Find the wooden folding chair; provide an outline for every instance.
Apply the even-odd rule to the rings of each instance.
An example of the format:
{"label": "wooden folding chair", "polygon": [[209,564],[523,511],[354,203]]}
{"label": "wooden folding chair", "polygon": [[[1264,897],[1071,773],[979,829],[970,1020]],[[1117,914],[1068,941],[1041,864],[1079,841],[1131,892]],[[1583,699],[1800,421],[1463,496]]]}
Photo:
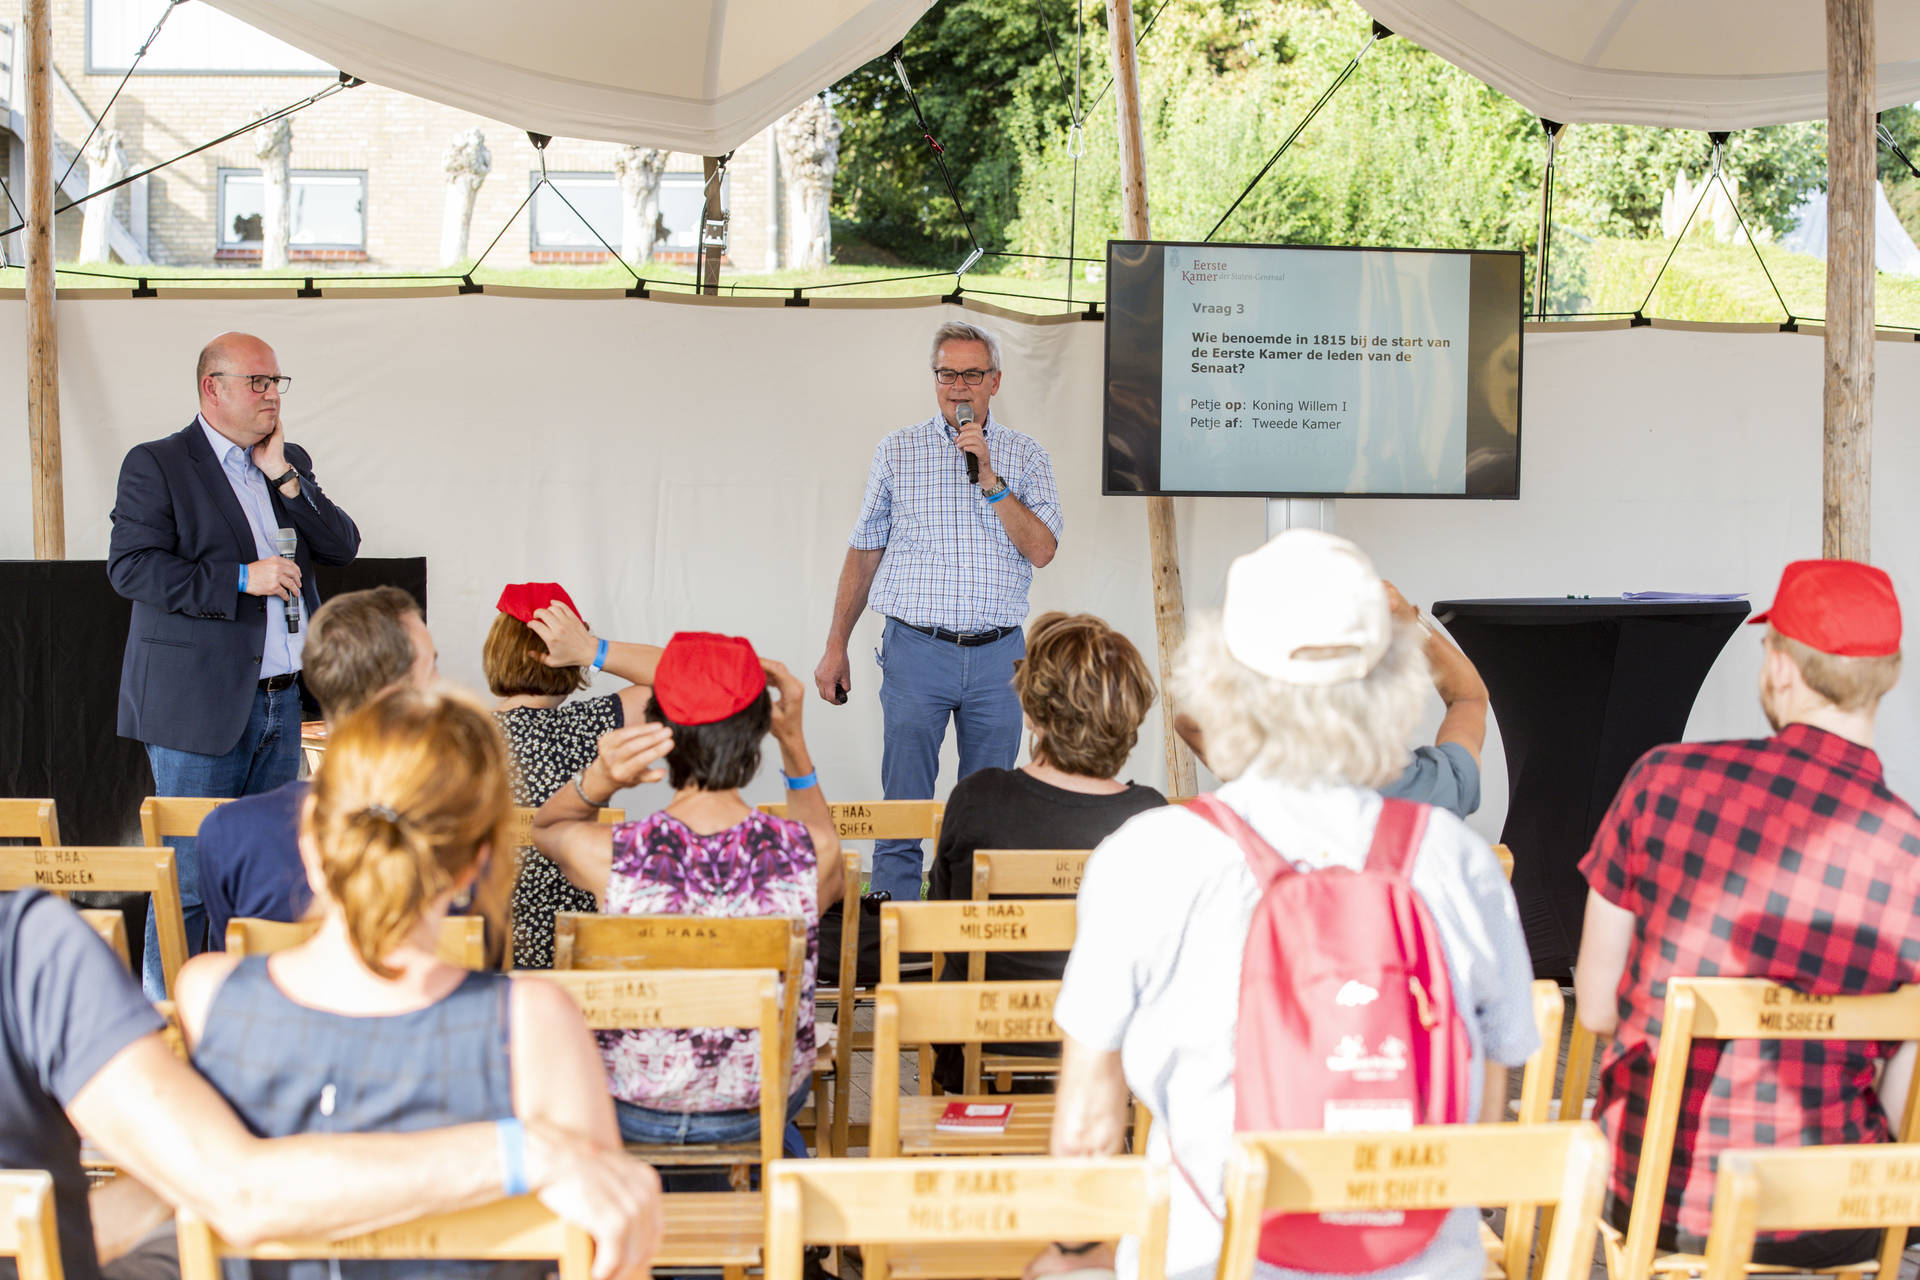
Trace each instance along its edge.
{"label": "wooden folding chair", "polygon": [[53,1184],[50,1174],[43,1171],[0,1171],[0,1255],[16,1259],[19,1280],[62,1280],[63,1270],[59,1247]]}
{"label": "wooden folding chair", "polygon": [[[1059,1041],[1063,1036],[1051,1015],[1061,984],[1056,981],[910,984],[882,983],[876,992],[874,1068],[869,1153],[876,1157],[987,1154],[1039,1154],[1047,1152],[1056,1099],[1045,1094],[995,1098],[977,1094],[928,1096],[924,1072],[919,1096],[900,1096],[900,1044],[969,1043],[1004,1041]],[[949,1105],[1012,1103],[1005,1131],[942,1132],[936,1125]]]}
{"label": "wooden folding chair", "polygon": [[230,798],[200,797],[147,797],[142,801],[139,812],[143,841],[149,846],[158,846],[172,840],[196,838],[206,816],[220,806],[230,802]]}
{"label": "wooden folding chair", "polygon": [[[883,905],[881,915],[881,982],[900,983],[900,958],[902,951],[971,952],[970,976],[984,973],[984,952],[1070,951],[1075,933],[1077,904],[1070,900],[1026,899],[991,902],[951,901]],[[982,1051],[979,1040],[965,1042],[964,1093],[973,1095],[981,1093]],[[1005,1060],[1018,1065],[1006,1071],[1058,1071],[1059,1058],[1005,1055]],[[933,1055],[930,1042],[920,1042],[920,1095],[931,1095]]]}
{"label": "wooden folding chair", "polygon": [[[1523,1066],[1521,1091],[1514,1116],[1520,1125],[1537,1125],[1551,1121],[1554,1076],[1565,1009],[1564,998],[1556,981],[1535,980],[1531,988],[1532,1004],[1540,1045]],[[1488,1280],[1525,1280],[1530,1270],[1536,1219],[1538,1215],[1541,1232],[1550,1235],[1552,1206],[1542,1208],[1531,1202],[1513,1202],[1506,1207],[1502,1236],[1483,1221],[1480,1232],[1489,1257]]]}
{"label": "wooden folding chair", "polygon": [[[995,898],[1044,898],[1049,896],[1071,898],[1076,895],[1092,850],[981,850],[973,855],[972,901],[983,902]],[[969,1062],[978,1057],[981,1073],[993,1079],[996,1092],[1010,1091],[1014,1074],[1058,1072],[1058,1060],[986,1053],[978,1047],[968,1047]],[[984,951],[971,952],[967,979],[978,982],[986,979]]]}
{"label": "wooden folding chair", "polygon": [[[781,1157],[787,1087],[791,1066],[791,1035],[782,1043],[782,1001],[775,971],[756,969],[666,969],[639,971],[532,971],[518,975],[556,983],[568,991],[593,1029],[740,1027],[758,1029],[763,1044],[780,1044],[779,1052],[761,1054],[760,1136],[753,1157],[766,1169]],[[760,1192],[674,1192],[668,1195],[665,1238],[654,1266],[721,1266],[733,1280],[760,1263],[765,1211]],[[663,1148],[630,1146],[630,1150],[652,1157]],[[723,1162],[709,1153],[700,1163]]]}
{"label": "wooden folding chair", "polygon": [[1371,1213],[1510,1204],[1554,1205],[1558,1209],[1540,1273],[1541,1280],[1575,1280],[1588,1274],[1609,1161],[1609,1145],[1591,1122],[1577,1125],[1477,1124],[1421,1127],[1397,1133],[1296,1132],[1236,1135],[1225,1176],[1226,1228],[1217,1280],[1252,1280],[1263,1213]]}
{"label": "wooden folding chair", "polygon": [[223,1280],[222,1258],[286,1261],[306,1259],[372,1260],[463,1259],[494,1261],[557,1261],[561,1280],[590,1280],[594,1246],[585,1231],[558,1218],[534,1196],[523,1196],[447,1214],[421,1218],[405,1224],[344,1239],[266,1242],[244,1248],[222,1239],[205,1220],[184,1209],[175,1215],[182,1280]]}
{"label": "wooden folding chair", "polygon": [[130,950],[124,915],[119,910],[81,908],[77,912],[131,972]]}
{"label": "wooden folding chair", "polygon": [[[1920,1038],[1920,983],[1877,995],[1807,995],[1762,978],[1676,977],[1669,980],[1628,1227],[1624,1236],[1605,1222],[1600,1228],[1610,1280],[1646,1280],[1655,1273],[1699,1272],[1706,1262],[1700,1254],[1656,1255],[1656,1243],[1677,1132],[1689,1057],[1695,1040],[1901,1041]],[[1906,1144],[1920,1139],[1915,1117],[1920,1116],[1920,1089],[1912,1092],[1897,1139]],[[1784,1270],[1839,1275],[1856,1274],[1858,1266],[1822,1270],[1790,1268]]]}
{"label": "wooden folding chair", "polygon": [[[303,943],[319,928],[319,920],[284,922],[250,918],[236,918],[229,921],[225,937],[225,951],[239,956],[268,954]],[[485,921],[481,916],[449,916],[443,919],[437,940],[436,954],[447,963],[473,970],[486,970]]]}
{"label": "wooden folding chair", "polygon": [[[516,806],[510,811],[513,828],[512,845],[516,848],[533,847],[532,826],[539,807]],[[595,812],[593,821],[607,825],[614,825],[626,821],[625,810],[610,808],[598,808]]]}
{"label": "wooden folding chair", "polygon": [[809,1244],[861,1245],[866,1280],[911,1276],[1009,1277],[1021,1275],[1025,1264],[1051,1241],[1115,1240],[1123,1236],[1139,1237],[1138,1280],[1164,1280],[1169,1191],[1167,1171],[1137,1157],[1078,1159],[1003,1157],[942,1160],[781,1161],[768,1177],[765,1280],[802,1280],[804,1247]]}
{"label": "wooden folding chair", "polygon": [[[797,916],[722,918],[691,916],[648,916],[557,913],[555,927],[554,973],[573,970],[636,972],[663,969],[771,969],[781,980],[781,1022],[775,1045],[790,1070],[806,947],[806,922]],[[628,1147],[658,1165],[728,1165],[737,1186],[744,1186],[747,1167],[762,1160],[758,1143]],[[777,1095],[783,1130],[788,1088],[784,1075]]]}
{"label": "wooden folding chair", "polygon": [[1704,1280],[1740,1280],[1752,1271],[1784,1268],[1753,1268],[1751,1260],[1757,1232],[1888,1228],[1877,1260],[1838,1270],[1834,1274],[1854,1280],[1871,1275],[1898,1277],[1908,1228],[1920,1224],[1920,1146],[1901,1144],[1869,1144],[1768,1151],[1728,1151],[1719,1157]]}
{"label": "wooden folding chair", "polygon": [[42,846],[52,846],[61,844],[55,803],[52,799],[6,798],[0,800],[0,839],[37,839]]}
{"label": "wooden folding chair", "polygon": [[[933,801],[866,801],[828,804],[848,862],[842,908],[839,985],[816,988],[816,1003],[835,1007],[836,1041],[834,1061],[834,1104],[832,1152],[839,1155],[868,1140],[867,1126],[851,1125],[853,1052],[872,1050],[872,1032],[855,1029],[858,1010],[872,1003],[872,989],[859,986],[858,965],[862,887],[858,852],[844,848],[847,841],[886,839],[917,839],[937,842],[945,804]],[[760,811],[782,818],[791,816],[786,803],[759,804]],[[816,1126],[816,1149],[821,1148]]]}
{"label": "wooden folding chair", "polygon": [[75,891],[141,893],[150,894],[158,933],[164,982],[170,994],[175,975],[187,958],[187,944],[173,849],[169,847],[20,846],[0,848],[0,891],[37,887],[65,896]]}

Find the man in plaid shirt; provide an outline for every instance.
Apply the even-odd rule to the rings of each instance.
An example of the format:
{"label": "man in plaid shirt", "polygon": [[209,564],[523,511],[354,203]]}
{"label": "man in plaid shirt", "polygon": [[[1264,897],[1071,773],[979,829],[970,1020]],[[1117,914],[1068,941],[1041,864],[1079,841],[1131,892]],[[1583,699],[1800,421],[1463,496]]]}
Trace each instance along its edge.
{"label": "man in plaid shirt", "polygon": [[[1581,865],[1591,889],[1575,976],[1580,1021],[1596,1032],[1616,1035],[1603,1058],[1595,1114],[1615,1146],[1607,1214],[1624,1231],[1633,1192],[1669,976],[1760,976],[1815,994],[1870,994],[1920,980],[1920,816],[1888,790],[1873,746],[1876,705],[1899,677],[1900,609],[1886,573],[1851,561],[1801,561],[1786,567],[1772,609],[1751,620],[1766,624],[1760,696],[1773,738],[1660,747],[1643,756],[1623,784]],[[1913,1064],[1914,1044],[1708,1040],[1693,1047],[1657,1246],[1699,1253],[1708,1234],[1717,1157],[1723,1150],[1888,1141],[1890,1117],[1899,1118]],[[1755,1261],[1790,1266],[1838,1266],[1873,1258],[1880,1232],[1840,1231],[1762,1236]]]}
{"label": "man in plaid shirt", "polygon": [[[1036,441],[1003,425],[989,410],[1001,380],[1000,348],[991,331],[952,321],[936,330],[930,352],[937,413],[884,437],[875,452],[863,501],[840,577],[825,654],[815,672],[817,690],[828,703],[843,703],[852,687],[848,645],[863,605],[886,617],[881,647],[883,731],[882,785],[886,799],[931,799],[948,718],[955,723],[961,777],[985,767],[1011,768],[1016,762],[1024,720],[1012,683],[1013,664],[1024,654],[1023,624],[1033,569],[1051,562],[1063,524],[1050,458]],[[919,841],[876,841],[871,887],[901,901],[919,900],[923,857]]]}

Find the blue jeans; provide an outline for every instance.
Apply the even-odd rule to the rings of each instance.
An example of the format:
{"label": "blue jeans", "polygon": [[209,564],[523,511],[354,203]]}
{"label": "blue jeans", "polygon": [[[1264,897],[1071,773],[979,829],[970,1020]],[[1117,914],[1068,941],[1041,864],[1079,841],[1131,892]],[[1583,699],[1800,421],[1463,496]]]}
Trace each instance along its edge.
{"label": "blue jeans", "polygon": [[[692,1145],[747,1142],[759,1139],[760,1115],[758,1108],[689,1113],[656,1110],[614,1098],[617,1123],[623,1142],[656,1145]],[[664,1187],[670,1191],[728,1191],[729,1185],[726,1172],[697,1167],[683,1170],[660,1169]],[[794,1122],[807,1101],[808,1090],[804,1085],[788,1098],[786,1129],[783,1134],[783,1154],[791,1159],[806,1157],[805,1140]]]}
{"label": "blue jeans", "polygon": [[[294,781],[299,772],[301,696],[297,685],[275,692],[256,690],[248,723],[236,745],[224,755],[205,755],[146,743],[157,796],[216,797],[235,798],[264,792]],[[206,920],[200,889],[196,839],[178,838],[166,841],[173,848],[190,955],[204,951]],[[165,999],[155,913],[149,909],[146,925],[143,961],[143,986],[148,1000]]]}
{"label": "blue jeans", "polygon": [[[1025,654],[1025,635],[1018,629],[989,644],[965,647],[921,633],[891,617],[885,622],[879,659],[883,673],[879,696],[883,712],[882,789],[887,800],[931,799],[935,793],[939,757],[949,717],[953,719],[959,752],[958,777],[986,767],[1012,768],[1017,761],[1023,725],[1022,710],[1012,684],[1014,662]],[[875,843],[871,888],[890,893],[895,902],[920,900],[923,856],[919,840],[882,840]]]}

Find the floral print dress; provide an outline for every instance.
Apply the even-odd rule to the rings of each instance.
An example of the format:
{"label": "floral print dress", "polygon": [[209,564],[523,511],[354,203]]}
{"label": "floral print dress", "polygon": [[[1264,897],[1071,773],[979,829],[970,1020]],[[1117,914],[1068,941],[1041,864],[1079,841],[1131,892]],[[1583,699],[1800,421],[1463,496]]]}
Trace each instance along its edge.
{"label": "floral print dress", "polygon": [[[664,914],[726,918],[797,915],[808,922],[789,1094],[807,1085],[815,1059],[814,1001],[818,952],[819,905],[816,852],[804,824],[757,812],[730,829],[707,835],[698,834],[663,810],[643,820],[614,826],[612,863],[604,908],[607,914],[655,915]],[[753,1109],[759,1105],[759,1032],[745,1027],[686,1030],[646,1029],[596,1033],[617,1099],[654,1110],[690,1113]]]}

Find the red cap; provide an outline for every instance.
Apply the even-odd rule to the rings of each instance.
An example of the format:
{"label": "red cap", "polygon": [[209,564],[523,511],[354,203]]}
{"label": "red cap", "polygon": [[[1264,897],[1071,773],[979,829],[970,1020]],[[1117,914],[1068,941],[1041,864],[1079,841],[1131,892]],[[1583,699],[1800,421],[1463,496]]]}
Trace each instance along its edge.
{"label": "red cap", "polygon": [[1772,607],[1751,619],[1750,624],[1771,623],[1776,632],[1826,654],[1849,657],[1888,656],[1900,651],[1901,619],[1899,604],[1889,576],[1879,568],[1850,560],[1801,560],[1785,567]]}
{"label": "red cap", "polygon": [[665,647],[655,669],[653,691],[663,713],[676,725],[698,725],[720,722],[750,706],[766,687],[766,676],[750,643],[743,638],[707,633],[676,633]]}
{"label": "red cap", "polygon": [[520,583],[504,586],[496,607],[501,612],[509,614],[524,623],[530,623],[536,611],[557,602],[563,603],[579,617],[580,612],[567,592],[558,583]]}

